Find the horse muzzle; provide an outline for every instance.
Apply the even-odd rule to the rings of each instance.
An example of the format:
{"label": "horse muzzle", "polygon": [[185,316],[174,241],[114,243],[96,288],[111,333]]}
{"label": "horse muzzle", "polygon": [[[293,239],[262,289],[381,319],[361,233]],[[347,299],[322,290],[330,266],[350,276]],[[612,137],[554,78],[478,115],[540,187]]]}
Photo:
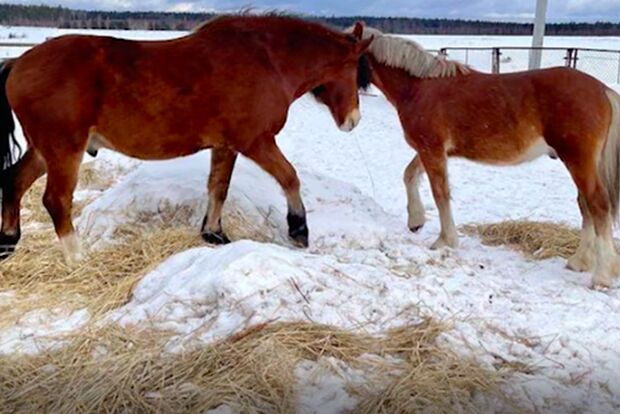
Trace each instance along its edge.
{"label": "horse muzzle", "polygon": [[345,119],[345,121],[339,126],[340,130],[344,131],[345,132],[349,132],[353,130],[359,123],[361,116],[359,109],[356,108],[349,113]]}

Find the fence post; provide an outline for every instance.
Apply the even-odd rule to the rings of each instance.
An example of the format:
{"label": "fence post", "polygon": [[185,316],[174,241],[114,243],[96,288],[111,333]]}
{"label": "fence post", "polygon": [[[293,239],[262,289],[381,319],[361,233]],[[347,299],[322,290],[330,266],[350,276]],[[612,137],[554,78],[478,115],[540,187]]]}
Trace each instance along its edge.
{"label": "fence post", "polygon": [[566,62],[566,66],[571,68],[575,68],[577,67],[578,55],[578,49],[574,48],[567,48],[567,53],[565,58]]}
{"label": "fence post", "polygon": [[495,74],[499,74],[500,72],[500,57],[501,55],[500,48],[496,47],[494,47],[492,51],[492,73]]}
{"label": "fence post", "polygon": [[578,52],[579,50],[580,49],[576,48],[573,53],[573,61],[572,68],[576,69],[577,67],[577,61],[579,60],[578,56]]}
{"label": "fence post", "polygon": [[565,63],[566,68],[571,66],[572,54],[572,49],[568,48],[566,50]]}
{"label": "fence post", "polygon": [[617,83],[620,84],[620,53],[618,53],[618,64],[617,79]]}

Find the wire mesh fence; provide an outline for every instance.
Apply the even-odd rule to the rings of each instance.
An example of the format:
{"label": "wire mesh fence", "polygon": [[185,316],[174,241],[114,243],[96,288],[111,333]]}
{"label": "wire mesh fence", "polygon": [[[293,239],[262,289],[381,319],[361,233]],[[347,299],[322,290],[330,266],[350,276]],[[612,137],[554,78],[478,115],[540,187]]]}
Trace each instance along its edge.
{"label": "wire mesh fence", "polygon": [[604,51],[589,49],[580,50],[576,49],[576,54],[574,58],[574,67],[580,70],[590,74],[607,83],[620,84],[620,51]]}
{"label": "wire mesh fence", "polygon": [[491,73],[504,73],[528,70],[529,57],[533,50],[540,50],[542,55],[541,67],[568,66],[578,69],[591,75],[608,84],[615,84],[620,83],[620,50],[576,48],[545,48],[511,47],[480,48],[472,47],[457,47],[453,48],[444,48],[437,52],[449,58],[460,61],[470,65],[478,70]]}

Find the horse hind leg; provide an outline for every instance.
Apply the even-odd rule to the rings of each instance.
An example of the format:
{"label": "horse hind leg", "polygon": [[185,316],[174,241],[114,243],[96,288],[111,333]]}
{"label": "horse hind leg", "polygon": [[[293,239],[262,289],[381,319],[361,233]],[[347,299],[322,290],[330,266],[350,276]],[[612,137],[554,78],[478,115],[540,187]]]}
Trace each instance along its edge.
{"label": "horse hind leg", "polygon": [[[593,287],[599,289],[606,289],[610,287],[615,277],[620,270],[620,259],[615,249],[612,234],[612,224],[611,205],[608,192],[598,173],[596,162],[592,161],[580,160],[581,162],[568,162],[567,166],[590,213],[595,234],[593,246],[595,251],[592,281]],[[588,217],[584,216],[584,224]]]}
{"label": "horse hind leg", "polygon": [[593,270],[596,258],[595,245],[596,236],[592,218],[585,197],[580,193],[578,197],[578,202],[581,214],[582,214],[582,227],[579,245],[576,252],[567,260],[567,267],[572,270],[580,272],[584,272]]}
{"label": "horse hind leg", "polygon": [[222,230],[221,217],[222,208],[227,195],[234,166],[237,157],[236,153],[226,148],[215,148],[212,150],[211,169],[208,184],[208,191],[209,197],[207,211],[202,224],[201,233],[204,240],[209,243],[216,244],[225,244],[231,242]]}
{"label": "horse hind leg", "polygon": [[423,226],[425,222],[425,210],[420,198],[419,188],[420,178],[424,170],[420,157],[417,154],[404,171],[404,177],[403,177],[406,189],[408,202],[408,227],[413,232],[418,232]]}
{"label": "horse hind leg", "polygon": [[444,247],[449,247],[454,248],[458,247],[458,237],[451,212],[449,187],[447,171],[447,157],[443,152],[442,154],[427,156],[422,159],[423,164],[429,178],[433,195],[438,209],[440,217],[441,231],[438,239],[432,244],[431,249],[436,249]]}
{"label": "horse hind leg", "polygon": [[82,160],[83,151],[63,155],[61,159],[50,160],[46,159],[48,167],[47,185],[45,191],[43,199],[43,203],[51,217],[67,264],[73,264],[82,260],[82,254],[79,241],[72,223],[71,214],[72,209],[73,193],[77,184],[79,168]]}
{"label": "horse hind leg", "polygon": [[620,260],[616,251],[612,235],[612,221],[608,193],[598,179],[595,192],[589,194],[588,202],[588,206],[592,214],[596,236],[595,240],[596,260],[593,273],[593,287],[601,289],[605,289],[609,288],[620,270]]}
{"label": "horse hind leg", "polygon": [[2,226],[0,232],[0,260],[8,257],[14,250],[21,236],[20,213],[21,200],[23,196],[36,180],[42,176],[45,172],[45,163],[39,154],[31,147],[19,161],[3,174],[6,174],[2,194]]}

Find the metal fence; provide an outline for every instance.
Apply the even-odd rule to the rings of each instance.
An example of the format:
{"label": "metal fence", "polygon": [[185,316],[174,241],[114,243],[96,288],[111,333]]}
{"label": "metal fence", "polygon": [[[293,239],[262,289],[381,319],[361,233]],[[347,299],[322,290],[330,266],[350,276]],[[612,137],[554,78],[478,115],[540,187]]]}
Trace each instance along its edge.
{"label": "metal fence", "polygon": [[15,57],[20,55],[28,49],[37,45],[36,43],[28,43],[6,42],[0,42],[0,61],[10,58]]}
{"label": "metal fence", "polygon": [[501,73],[528,70],[529,55],[534,50],[540,50],[542,55],[541,67],[566,66],[578,69],[591,75],[606,83],[620,83],[620,50],[583,48],[566,48],[544,47],[539,48],[506,46],[508,47],[454,47],[442,48],[438,53],[452,59],[467,63],[479,70],[494,73]]}
{"label": "metal fence", "polygon": [[[566,66],[576,68],[589,74],[606,83],[620,84],[620,50],[581,48],[567,48],[545,47],[538,48],[505,46],[507,47],[446,47],[434,52],[470,65],[479,70],[494,73],[501,73],[528,70],[529,55],[535,48],[542,51],[541,67]],[[18,56],[26,50],[37,45],[32,43],[0,42],[0,49],[4,49],[0,55],[0,60],[12,57]]]}

